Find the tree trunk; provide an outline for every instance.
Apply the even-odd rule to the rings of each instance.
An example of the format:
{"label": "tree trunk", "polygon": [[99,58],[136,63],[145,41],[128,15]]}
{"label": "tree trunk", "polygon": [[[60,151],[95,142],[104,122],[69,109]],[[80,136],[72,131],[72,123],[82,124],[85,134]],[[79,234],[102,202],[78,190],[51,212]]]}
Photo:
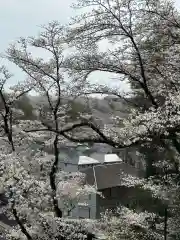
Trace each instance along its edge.
{"label": "tree trunk", "polygon": [[167,230],[168,224],[167,225],[168,217],[168,207],[166,206],[164,210],[164,240],[167,240],[167,232],[168,234]]}

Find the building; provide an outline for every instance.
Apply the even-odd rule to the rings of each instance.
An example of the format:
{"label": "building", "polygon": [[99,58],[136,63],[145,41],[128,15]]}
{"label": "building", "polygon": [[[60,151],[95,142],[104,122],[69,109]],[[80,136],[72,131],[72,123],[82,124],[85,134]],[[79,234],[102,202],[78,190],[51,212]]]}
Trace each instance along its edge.
{"label": "building", "polygon": [[[67,172],[74,172],[78,171],[83,168],[91,167],[97,164],[108,163],[109,161],[113,161],[114,157],[106,157],[106,159],[104,159],[105,155],[108,154],[112,153],[112,147],[107,146],[107,147],[102,144],[95,144],[91,147],[87,146],[88,145],[68,146],[60,146],[59,151],[60,149],[59,158],[59,168]],[[119,158],[114,161],[119,161]]]}
{"label": "building", "polygon": [[135,189],[122,186],[122,176],[125,176],[127,174],[136,177],[142,177],[143,175],[142,171],[139,170],[121,161],[121,162],[110,163],[102,164],[95,164],[94,166],[82,169],[80,171],[86,174],[86,182],[87,184],[95,186],[96,190],[102,194],[102,196],[98,194],[92,194],[84,198],[79,202],[77,207],[72,211],[72,217],[85,218],[95,219],[100,218],[101,213],[108,209],[114,209],[122,204],[127,204],[129,198],[135,194]]}
{"label": "building", "polygon": [[[91,147],[84,145],[60,146],[59,163],[59,168],[66,172],[75,172],[79,171],[86,174],[86,180],[87,184],[95,186],[96,190],[102,193],[103,197],[98,194],[92,194],[88,196],[81,199],[77,206],[73,209],[71,213],[71,217],[76,218],[86,218],[95,219],[100,218],[100,214],[107,209],[113,209],[122,204],[125,198],[127,203],[127,200],[134,190],[125,188],[120,185],[122,184],[121,177],[125,174],[130,174],[134,176],[139,176],[142,174],[139,169],[137,169],[126,163],[118,155],[120,154],[113,153],[112,147],[107,147],[103,145],[97,144]],[[5,215],[1,213],[0,217],[0,221],[4,224],[11,226],[14,225],[14,222],[9,221]],[[3,205],[3,200],[5,204],[5,202],[2,195],[0,198],[2,200],[1,205]],[[49,153],[52,153],[50,148]]]}
{"label": "building", "polygon": [[134,162],[138,163],[139,156],[135,156],[134,150],[129,153],[125,151],[119,151],[115,152],[113,148],[102,144],[95,144],[90,147],[85,145],[71,146],[72,147],[63,146],[60,148],[59,161],[59,168],[66,172],[75,172],[79,171],[86,174],[86,178],[87,184],[91,185],[95,185],[97,191],[101,192],[104,197],[100,197],[100,195],[96,194],[92,194],[89,196],[83,198],[75,208],[71,211],[71,217],[78,218],[87,218],[94,219],[99,218],[101,213],[107,209],[113,209],[122,204],[124,199],[129,199],[132,194],[134,194],[134,190],[129,188],[129,189],[121,186],[122,183],[121,178],[124,174],[129,174],[133,176],[138,177],[143,175],[142,171],[142,167],[137,165],[131,166],[132,162],[131,159],[134,155],[136,161]]}

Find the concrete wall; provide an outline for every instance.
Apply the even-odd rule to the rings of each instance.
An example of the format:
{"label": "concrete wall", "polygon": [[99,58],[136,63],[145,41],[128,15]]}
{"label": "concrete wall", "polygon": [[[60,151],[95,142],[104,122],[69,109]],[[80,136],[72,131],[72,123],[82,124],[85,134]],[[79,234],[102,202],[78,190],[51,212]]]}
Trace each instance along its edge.
{"label": "concrete wall", "polygon": [[77,164],[73,164],[69,163],[59,162],[59,164],[58,164],[60,169],[61,169],[66,172],[77,172],[78,170],[78,165]]}
{"label": "concrete wall", "polygon": [[[76,206],[71,212],[69,217],[74,218],[85,218],[96,219],[96,194],[91,194],[90,196],[86,196],[81,199],[79,205]],[[64,162],[60,157],[60,159],[59,164],[58,164],[61,169],[66,172],[76,172],[82,169],[84,169],[84,166],[78,166],[78,162],[79,158],[77,158],[77,155],[75,155],[73,160],[72,158],[70,159],[66,158]],[[62,157],[63,158],[63,154]]]}
{"label": "concrete wall", "polygon": [[100,214],[104,212],[107,209],[112,209],[112,210],[121,205],[125,206],[132,209],[136,209],[142,211],[155,212],[161,214],[163,214],[164,209],[160,200],[152,198],[150,192],[137,188],[129,188],[121,186],[122,187],[117,187],[106,189],[101,190],[102,194],[103,194],[104,198],[97,196],[96,202],[97,206],[97,218],[100,218]]}
{"label": "concrete wall", "polygon": [[97,210],[96,202],[97,196],[96,194],[92,194],[88,196],[82,198],[76,208],[72,210],[71,217],[79,218],[83,218],[96,219],[97,215],[96,208]]}
{"label": "concrete wall", "polygon": [[[110,188],[101,190],[102,193],[104,197],[102,197],[96,194],[92,194],[89,199],[85,198],[81,200],[79,205],[74,209],[72,215],[73,217],[84,218],[99,219],[101,215],[101,213],[105,212],[105,210],[110,209],[115,209],[122,204],[127,206],[131,203],[135,190],[133,189],[122,187],[113,187],[115,188]],[[86,207],[85,204],[83,207],[83,203],[87,203]]]}
{"label": "concrete wall", "polygon": [[112,187],[114,188],[110,188],[101,190],[102,193],[104,197],[103,199],[101,196],[97,196],[97,218],[100,218],[101,213],[105,212],[108,208],[110,210],[114,210],[118,207],[122,205],[129,207],[133,207],[134,202],[136,197],[137,191],[137,189],[124,187]]}

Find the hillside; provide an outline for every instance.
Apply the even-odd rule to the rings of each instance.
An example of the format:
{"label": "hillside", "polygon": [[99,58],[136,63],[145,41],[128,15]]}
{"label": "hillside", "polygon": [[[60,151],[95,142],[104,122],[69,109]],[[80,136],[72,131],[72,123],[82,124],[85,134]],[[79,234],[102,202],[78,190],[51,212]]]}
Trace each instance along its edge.
{"label": "hillside", "polygon": [[[60,101],[65,105],[65,103],[68,107],[68,112],[70,116],[71,114],[72,120],[75,120],[77,116],[78,118],[78,113],[82,113],[91,114],[96,118],[102,120],[104,124],[111,124],[112,122],[111,116],[112,118],[113,114],[114,116],[118,116],[122,118],[126,117],[128,113],[128,107],[126,103],[122,100],[118,98],[109,97],[101,98],[103,99],[92,97],[88,99],[84,97],[80,97],[73,100],[69,98],[64,98]],[[40,96],[33,96],[29,95],[30,102],[33,108],[35,108],[41,104],[46,105],[48,106],[48,102],[46,97]]]}

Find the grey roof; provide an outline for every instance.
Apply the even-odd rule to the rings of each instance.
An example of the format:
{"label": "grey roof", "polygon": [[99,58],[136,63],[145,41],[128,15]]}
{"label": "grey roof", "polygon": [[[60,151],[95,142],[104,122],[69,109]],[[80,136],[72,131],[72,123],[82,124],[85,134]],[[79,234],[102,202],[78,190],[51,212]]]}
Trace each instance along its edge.
{"label": "grey roof", "polygon": [[80,171],[86,174],[86,179],[87,183],[91,185],[95,185],[98,191],[99,190],[122,185],[121,184],[121,176],[122,178],[123,174],[127,174],[131,175],[135,177],[142,177],[143,175],[142,171],[133,167],[126,163],[122,162],[121,163],[117,163],[101,165],[97,165],[90,168],[84,169],[83,169]]}
{"label": "grey roof", "polygon": [[87,156],[79,156],[79,158],[78,165],[82,165],[93,164],[99,164],[99,161],[93,158],[91,158]]}
{"label": "grey roof", "polygon": [[116,154],[101,154],[103,153],[98,154],[94,153],[95,154],[90,155],[90,157],[88,156],[84,156],[86,155],[79,156],[79,158],[78,165],[82,165],[95,164],[104,164],[117,163],[122,161],[122,159]]}

